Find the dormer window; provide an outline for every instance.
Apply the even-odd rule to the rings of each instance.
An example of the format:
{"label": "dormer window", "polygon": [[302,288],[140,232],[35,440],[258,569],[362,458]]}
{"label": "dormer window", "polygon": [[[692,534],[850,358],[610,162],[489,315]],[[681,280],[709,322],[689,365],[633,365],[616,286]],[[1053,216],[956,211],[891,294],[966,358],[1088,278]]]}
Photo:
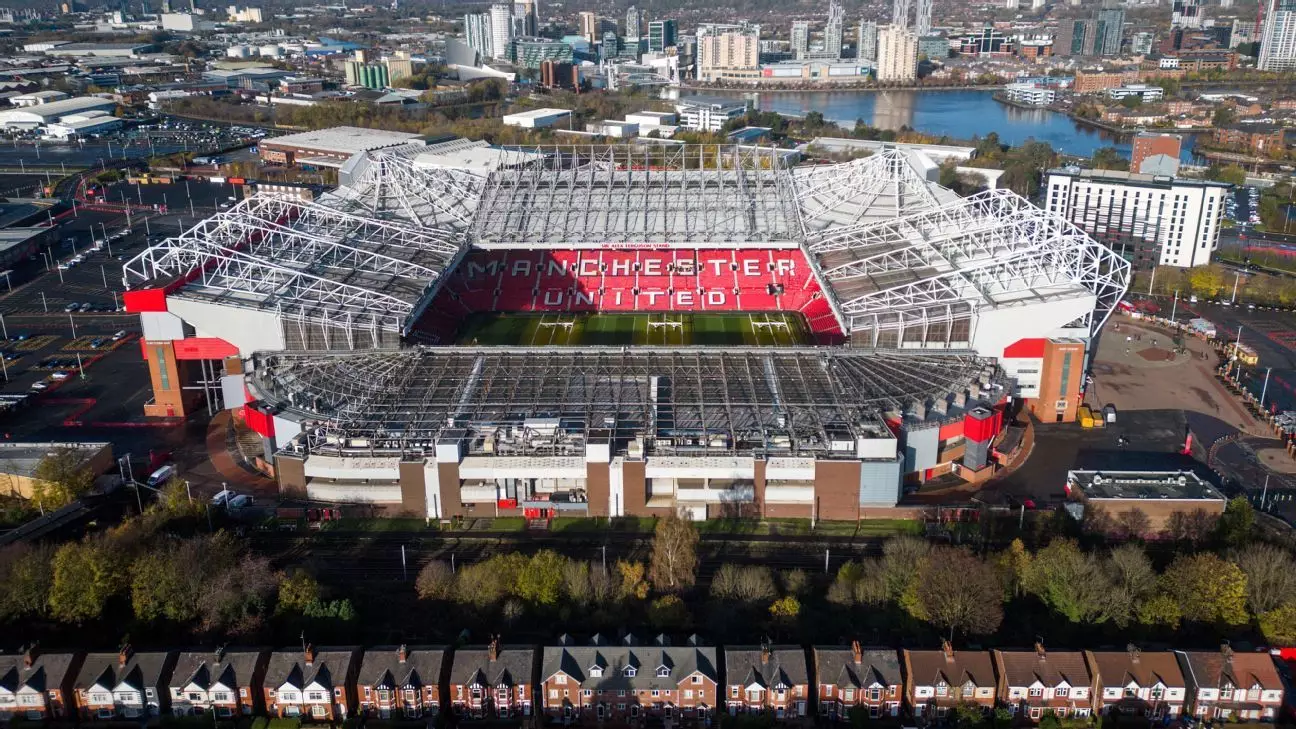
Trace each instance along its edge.
{"label": "dormer window", "polygon": [[636,667],[631,666],[627,666],[624,670],[624,677],[635,677],[637,673]]}
{"label": "dormer window", "polygon": [[590,675],[597,678],[603,676],[603,671],[602,667],[598,666],[594,666],[590,668]]}
{"label": "dormer window", "polygon": [[1069,692],[1069,687],[1062,686],[1055,689],[1055,696],[1060,698],[1064,698],[1068,696]]}
{"label": "dormer window", "polygon": [[969,697],[973,695],[976,687],[973,681],[969,681],[964,684],[962,691],[964,695]]}
{"label": "dormer window", "polygon": [[1222,699],[1228,700],[1233,698],[1233,685],[1226,683],[1221,688],[1220,695]]}
{"label": "dormer window", "polygon": [[948,685],[943,681],[937,683],[935,688],[937,696],[948,696]]}
{"label": "dormer window", "polygon": [[669,677],[670,673],[670,669],[664,665],[658,667],[656,672],[656,676],[660,678],[664,678]]}

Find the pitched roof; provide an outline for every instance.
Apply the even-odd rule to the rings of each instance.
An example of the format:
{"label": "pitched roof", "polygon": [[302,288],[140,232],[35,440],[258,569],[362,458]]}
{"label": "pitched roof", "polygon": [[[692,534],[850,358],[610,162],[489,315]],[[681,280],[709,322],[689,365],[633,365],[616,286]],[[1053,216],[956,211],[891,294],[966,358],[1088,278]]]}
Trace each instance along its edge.
{"label": "pitched roof", "polygon": [[439,685],[445,651],[444,646],[404,646],[406,653],[404,662],[400,658],[400,646],[376,646],[364,652],[359,673],[359,684],[363,686],[375,686],[396,689],[406,687],[435,687]]}
{"label": "pitched roof", "polygon": [[472,646],[456,649],[454,653],[450,684],[471,685],[476,679],[486,686],[530,684],[532,680],[533,667],[535,652],[531,646],[503,645],[498,648],[496,661],[489,661],[489,646]]}
{"label": "pitched roof", "polygon": [[1087,686],[1091,684],[1091,678],[1083,653],[1077,651],[1020,650],[1016,651],[995,650],[1006,686],[1030,686],[1037,682],[1045,686],[1057,686],[1064,682],[1070,686]]}
{"label": "pitched roof", "polygon": [[12,654],[0,654],[0,687],[15,693],[24,687],[41,692],[57,689],[63,682],[68,672],[73,667],[75,653],[42,653],[38,651],[34,657],[30,667],[25,666],[24,653]]}
{"label": "pitched roof", "polygon": [[341,687],[346,679],[348,670],[356,652],[355,647],[327,647],[315,650],[314,658],[310,665],[306,664],[303,651],[298,648],[276,651],[270,654],[263,683],[266,688],[278,688],[286,683],[299,688],[304,688],[314,682],[331,687]]}
{"label": "pitched roof", "polygon": [[966,684],[969,680],[978,687],[991,687],[995,685],[995,674],[991,653],[987,651],[952,651],[948,656],[943,650],[905,650],[905,654],[914,684],[920,686],[933,686],[941,680],[952,686],[960,686]]}
{"label": "pitched roof", "polygon": [[176,652],[131,652],[124,664],[119,663],[119,652],[86,654],[74,684],[74,689],[88,689],[97,684],[111,691],[123,683],[139,691],[149,687],[156,688],[164,686],[164,682],[169,679]]}
{"label": "pitched roof", "polygon": [[861,649],[860,662],[856,663],[853,649],[833,646],[814,646],[813,651],[818,683],[848,687],[865,688],[878,684],[884,686],[900,685],[902,681],[898,651],[890,649]]}
{"label": "pitched roof", "polygon": [[1089,651],[1092,668],[1096,671],[1103,686],[1108,687],[1127,686],[1132,683],[1142,687],[1149,687],[1160,683],[1167,687],[1186,687],[1184,677],[1175,654],[1171,651],[1125,651]]}
{"label": "pitched roof", "polygon": [[262,648],[238,648],[207,651],[188,651],[180,653],[170,679],[170,686],[182,688],[192,684],[206,689],[218,684],[231,688],[251,686],[258,664],[267,651]]}
{"label": "pitched roof", "polygon": [[1281,689],[1282,685],[1272,657],[1267,653],[1249,653],[1228,651],[1177,651],[1181,666],[1197,686],[1218,687],[1227,682],[1238,688],[1248,688],[1257,684],[1266,689]]}
{"label": "pitched roof", "polygon": [[[601,688],[605,690],[676,689],[681,681],[697,672],[716,682],[720,680],[715,647],[654,645],[650,646],[618,645],[593,645],[588,646],[549,646],[544,648],[541,675],[542,682],[560,671],[575,679],[584,688]],[[658,676],[659,669],[665,667],[666,676]],[[633,668],[633,676],[627,675],[627,668]]]}
{"label": "pitched roof", "polygon": [[769,648],[770,654],[767,661],[763,661],[763,649],[758,646],[746,646],[725,649],[726,680],[729,685],[749,686],[755,684],[765,688],[771,688],[781,683],[789,687],[809,683],[807,661],[802,647],[793,645],[776,645]]}

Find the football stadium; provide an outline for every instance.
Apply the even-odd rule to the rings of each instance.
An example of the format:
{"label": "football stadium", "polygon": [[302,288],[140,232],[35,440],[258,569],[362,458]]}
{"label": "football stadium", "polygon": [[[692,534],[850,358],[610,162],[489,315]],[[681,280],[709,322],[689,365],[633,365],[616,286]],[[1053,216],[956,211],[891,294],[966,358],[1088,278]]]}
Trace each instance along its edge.
{"label": "football stadium", "polygon": [[752,147],[637,145],[503,149],[465,140],[412,142],[360,153],[345,162],[337,189],[312,202],[258,194],[143,252],[123,265],[127,309],[140,314],[155,397],[145,408],[149,415],[181,415],[199,406],[234,409],[263,440],[264,458],[286,495],[324,502],[376,504],[421,516],[610,516],[682,513],[694,519],[736,516],[850,519],[898,504],[905,484],[954,473],[970,480],[990,472],[996,442],[1018,407],[1049,421],[1073,419],[1083,386],[1087,348],[1128,287],[1129,263],[1070,224],[1006,190],[961,197],[937,184],[937,166],[916,148],[896,147],[844,164],[800,164],[788,150]]}

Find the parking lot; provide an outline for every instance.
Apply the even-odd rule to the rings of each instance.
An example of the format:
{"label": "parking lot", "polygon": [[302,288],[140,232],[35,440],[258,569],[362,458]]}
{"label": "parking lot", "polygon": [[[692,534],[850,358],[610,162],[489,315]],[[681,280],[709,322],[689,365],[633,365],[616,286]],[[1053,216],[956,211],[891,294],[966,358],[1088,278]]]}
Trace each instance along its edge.
{"label": "parking lot", "polygon": [[[1264,389],[1266,409],[1276,406],[1279,411],[1296,409],[1296,315],[1288,311],[1204,303],[1186,305],[1192,315],[1201,316],[1215,323],[1221,336],[1231,339],[1236,338],[1240,326],[1242,343],[1255,350],[1259,357],[1257,366],[1243,368],[1242,380],[1258,398]],[[1267,370],[1269,374],[1269,384],[1267,389],[1263,385]]]}
{"label": "parking lot", "polygon": [[88,139],[65,141],[42,139],[36,132],[10,132],[0,143],[0,168],[57,168],[61,171],[101,166],[114,160],[139,160],[182,152],[206,154],[246,144],[253,144],[267,132],[251,127],[231,126],[185,120],[164,116],[135,123],[128,121],[128,127]]}

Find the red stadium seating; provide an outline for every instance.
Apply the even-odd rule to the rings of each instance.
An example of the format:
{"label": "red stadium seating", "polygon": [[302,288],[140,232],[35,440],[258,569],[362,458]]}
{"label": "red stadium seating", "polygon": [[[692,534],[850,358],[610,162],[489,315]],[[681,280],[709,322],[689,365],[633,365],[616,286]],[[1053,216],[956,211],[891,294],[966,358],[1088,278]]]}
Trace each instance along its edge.
{"label": "red stadium seating", "polygon": [[430,308],[448,322],[470,312],[671,311],[802,312],[815,335],[825,341],[841,335],[840,328],[810,266],[799,249],[645,249],[472,251],[443,284],[443,290]]}

